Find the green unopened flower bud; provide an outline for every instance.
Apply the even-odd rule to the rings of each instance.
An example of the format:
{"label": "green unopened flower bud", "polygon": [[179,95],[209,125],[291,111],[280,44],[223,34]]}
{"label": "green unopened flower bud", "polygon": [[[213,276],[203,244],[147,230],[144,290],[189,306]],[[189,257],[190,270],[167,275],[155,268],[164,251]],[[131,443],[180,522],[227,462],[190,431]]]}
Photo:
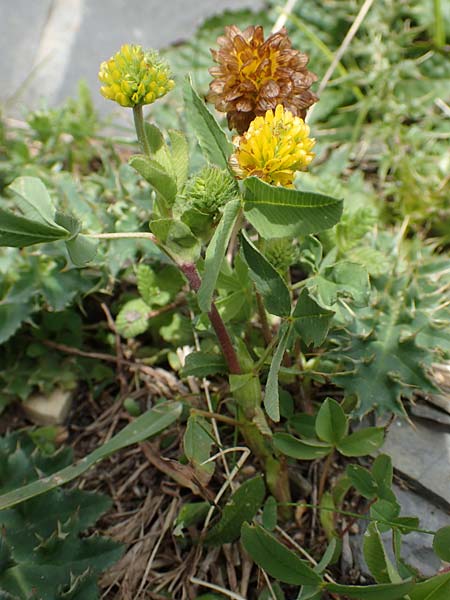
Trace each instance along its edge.
{"label": "green unopened flower bud", "polygon": [[198,174],[191,178],[183,195],[186,201],[201,212],[209,214],[213,214],[217,212],[229,201],[237,197],[238,192],[236,183],[234,179],[227,171],[211,166],[207,166],[201,170]]}
{"label": "green unopened flower bud", "polygon": [[264,241],[263,251],[264,255],[276,270],[283,274],[298,260],[298,251],[297,246],[293,245],[293,242],[291,238],[286,237],[284,238],[275,238]]}
{"label": "green unopened flower bud", "polygon": [[168,64],[160,58],[158,52],[154,50],[144,51],[141,46],[125,44],[114,56],[100,65],[99,78],[103,84],[100,90],[102,95],[106,98],[115,101],[125,107],[149,104],[168,93],[174,86],[174,82],[170,77],[170,70]]}

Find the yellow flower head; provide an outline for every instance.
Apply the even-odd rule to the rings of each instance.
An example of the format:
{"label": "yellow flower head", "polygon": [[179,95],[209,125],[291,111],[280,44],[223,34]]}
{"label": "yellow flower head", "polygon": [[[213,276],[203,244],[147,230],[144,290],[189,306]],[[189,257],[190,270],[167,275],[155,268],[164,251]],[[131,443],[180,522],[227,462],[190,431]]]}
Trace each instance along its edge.
{"label": "yellow flower head", "polygon": [[234,154],[230,158],[230,165],[238,178],[244,178],[252,176],[258,177],[271,185],[292,186],[296,171],[305,170],[315,156],[311,151],[316,141],[309,137],[309,128],[300,117],[295,116],[280,104],[276,108],[275,113],[271,110],[267,111],[264,117],[260,116],[252,121],[247,132],[237,139],[237,147]]}
{"label": "yellow flower head", "polygon": [[102,95],[106,98],[115,101],[125,107],[149,104],[168,93],[174,86],[174,82],[170,77],[170,68],[159,56],[158,52],[153,50],[144,51],[141,46],[125,44],[114,56],[100,65],[99,78],[103,85],[100,90]]}

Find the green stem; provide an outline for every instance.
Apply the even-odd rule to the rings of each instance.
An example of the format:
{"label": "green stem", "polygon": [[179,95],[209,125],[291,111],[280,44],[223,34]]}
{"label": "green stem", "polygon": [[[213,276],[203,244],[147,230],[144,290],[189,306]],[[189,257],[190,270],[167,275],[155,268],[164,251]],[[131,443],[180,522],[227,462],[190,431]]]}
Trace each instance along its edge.
{"label": "green stem", "polygon": [[114,232],[112,233],[92,233],[82,234],[87,237],[99,239],[144,239],[149,240],[155,243],[155,244],[159,244],[158,240],[152,233],[142,232]]}
{"label": "green stem", "polygon": [[442,13],[441,0],[434,0],[434,25],[435,23],[434,32],[434,41],[437,48],[440,49],[444,47],[445,43],[445,35],[444,22]]}
{"label": "green stem", "polygon": [[143,116],[143,110],[142,105],[137,105],[133,107],[133,112],[134,122],[138,140],[144,154],[150,157],[151,152],[147,137],[145,130],[145,124]]}
{"label": "green stem", "polygon": [[[212,302],[210,311],[208,313],[209,319],[214,329],[220,345],[230,373],[233,374],[241,374],[241,369],[240,364],[235,350],[232,343],[230,335],[220,315],[214,302]],[[198,292],[201,284],[201,280],[197,270],[195,264],[191,263],[177,264],[187,279],[193,292]]]}
{"label": "green stem", "polygon": [[334,457],[334,449],[328,456],[323,466],[321,475],[319,483],[318,495],[318,499],[320,503],[320,501],[323,495],[330,468]]}
{"label": "green stem", "polygon": [[267,485],[270,491],[277,500],[280,506],[280,517],[287,519],[291,517],[291,511],[288,505],[291,499],[287,464],[284,457],[278,458],[275,454],[270,439],[262,434],[254,419],[261,407],[262,400],[261,387],[258,375],[254,375],[248,379],[248,373],[236,377],[233,382],[237,384],[237,377],[241,377],[242,385],[236,385],[232,394],[237,406],[237,418],[239,422],[239,429],[246,443],[254,455],[262,464],[264,469]]}
{"label": "green stem", "polygon": [[256,300],[258,312],[262,329],[263,336],[266,346],[270,344],[272,339],[272,335],[267,317],[267,315],[262,298],[260,293],[255,289]]}
{"label": "green stem", "polygon": [[[367,515],[362,515],[353,512],[341,510],[340,509],[302,502],[289,502],[283,503],[287,506],[301,506],[307,508],[317,509],[331,512],[345,516],[353,517],[353,518],[367,521],[384,523],[391,526],[399,526],[394,522],[377,518],[373,518]],[[436,532],[402,524],[400,528],[421,533],[431,535],[435,535]]]}

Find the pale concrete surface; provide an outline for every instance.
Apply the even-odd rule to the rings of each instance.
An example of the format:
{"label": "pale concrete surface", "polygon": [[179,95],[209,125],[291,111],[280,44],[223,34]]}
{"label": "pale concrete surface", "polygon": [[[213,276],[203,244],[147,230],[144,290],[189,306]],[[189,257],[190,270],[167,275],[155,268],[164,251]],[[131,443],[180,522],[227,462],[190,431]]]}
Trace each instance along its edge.
{"label": "pale concrete surface", "polygon": [[[0,102],[6,114],[19,114],[24,106],[38,107],[43,99],[51,106],[59,103],[76,92],[77,82],[82,78],[86,80],[93,91],[98,89],[97,75],[100,62],[108,58],[118,50],[123,43],[137,43],[149,47],[162,48],[190,37],[204,20],[227,9],[236,10],[245,8],[260,9],[263,5],[263,0],[107,0],[0,0],[0,53],[2,66],[0,70]],[[94,100],[101,112],[109,112],[108,103],[102,102],[98,94],[93,93]]]}

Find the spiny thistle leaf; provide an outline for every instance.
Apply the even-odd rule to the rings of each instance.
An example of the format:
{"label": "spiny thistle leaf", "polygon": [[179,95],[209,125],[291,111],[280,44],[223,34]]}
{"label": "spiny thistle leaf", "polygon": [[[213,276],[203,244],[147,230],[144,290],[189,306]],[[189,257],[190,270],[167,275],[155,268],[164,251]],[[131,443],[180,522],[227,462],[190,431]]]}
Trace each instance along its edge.
{"label": "spiny thistle leaf", "polygon": [[[0,512],[0,525],[2,529],[2,539],[0,567],[0,593],[13,600],[28,597],[61,599],[66,598],[98,598],[96,580],[101,572],[119,559],[122,553],[121,546],[112,540],[98,536],[79,537],[83,530],[93,525],[96,521],[111,505],[110,499],[104,495],[75,489],[69,490],[58,488],[24,502],[20,506]],[[42,455],[26,433],[11,435],[0,440],[0,494],[9,491],[11,485],[29,483],[44,475],[49,475],[71,463],[72,455],[71,450],[61,450],[50,456]]]}
{"label": "spiny thistle leaf", "polygon": [[343,387],[347,394],[355,394],[359,399],[358,414],[364,414],[375,408],[379,413],[387,411],[402,412],[401,398],[410,398],[416,391],[431,393],[436,392],[436,387],[429,376],[429,368],[437,358],[448,355],[450,344],[448,325],[450,321],[450,308],[440,292],[449,285],[448,263],[445,258],[434,254],[432,248],[420,247],[418,243],[406,241],[398,248],[398,240],[385,234],[378,242],[378,249],[390,256],[391,266],[386,274],[373,280],[372,297],[368,308],[355,309],[355,319],[349,327],[336,333],[333,342],[335,347],[328,356],[335,362],[337,368],[333,377],[334,382]]}

